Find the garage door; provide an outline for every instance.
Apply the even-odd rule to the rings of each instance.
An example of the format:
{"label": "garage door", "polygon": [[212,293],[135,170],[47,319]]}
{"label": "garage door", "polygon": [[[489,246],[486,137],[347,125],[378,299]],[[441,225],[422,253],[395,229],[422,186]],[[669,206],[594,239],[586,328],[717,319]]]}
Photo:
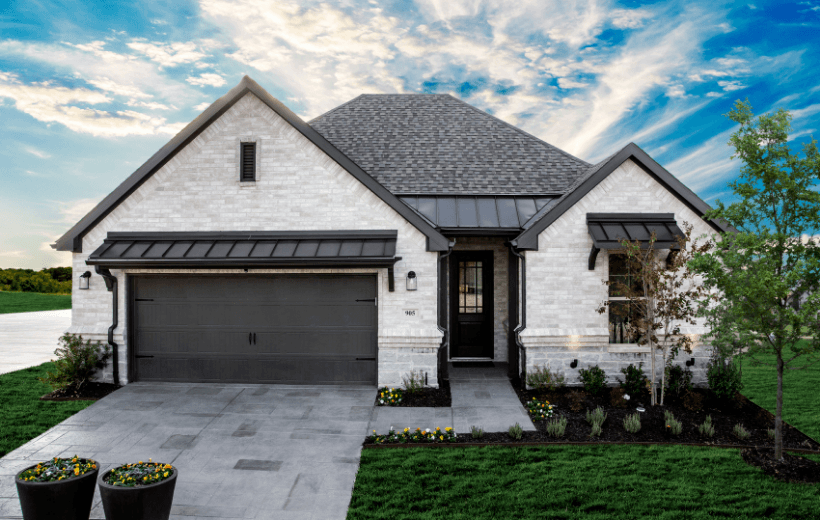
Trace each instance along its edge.
{"label": "garage door", "polygon": [[376,384],[377,333],[376,278],[372,276],[281,275],[220,277],[212,276],[148,276],[132,278],[131,294],[133,333],[132,363],[134,379],[142,381],[226,382],[308,384]]}

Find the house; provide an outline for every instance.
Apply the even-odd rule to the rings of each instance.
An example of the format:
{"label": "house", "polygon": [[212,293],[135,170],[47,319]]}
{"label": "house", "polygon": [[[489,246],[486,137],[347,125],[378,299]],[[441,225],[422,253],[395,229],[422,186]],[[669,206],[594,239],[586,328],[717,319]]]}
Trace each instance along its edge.
{"label": "house", "polygon": [[[449,360],[509,362],[511,377],[538,366],[548,366],[575,381],[577,370],[596,363],[614,377],[623,366],[648,360],[647,348],[632,343],[618,319],[595,312],[608,293],[604,280],[617,274],[618,262],[609,262],[620,238],[645,239],[652,228],[667,246],[684,221],[694,225],[696,235],[724,230],[721,223],[701,218],[710,207],[633,143],[597,164],[589,164],[449,95],[362,95],[306,123],[247,76],[171,140],[54,244],[55,249],[73,252],[73,269],[84,280],[74,284],[71,332],[112,344],[116,357],[103,374],[104,380],[333,384],[356,383],[397,385],[410,370],[421,371],[430,386],[437,386]],[[706,353],[698,343],[694,372],[702,380]],[[686,331],[702,335],[702,326]]]}

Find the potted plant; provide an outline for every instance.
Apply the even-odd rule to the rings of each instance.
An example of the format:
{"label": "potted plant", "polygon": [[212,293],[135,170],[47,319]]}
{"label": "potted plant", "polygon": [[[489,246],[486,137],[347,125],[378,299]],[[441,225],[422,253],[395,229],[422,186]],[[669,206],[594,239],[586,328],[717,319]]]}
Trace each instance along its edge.
{"label": "potted plant", "polygon": [[148,463],[141,461],[136,463],[122,465],[106,472],[100,480],[99,485],[103,507],[106,518],[121,520],[167,520],[170,516],[177,475],[177,470],[169,464],[153,463],[150,458]]}
{"label": "potted plant", "polygon": [[69,520],[89,520],[98,472],[98,465],[94,460],[75,457],[71,458],[54,458],[29,467],[19,472],[15,479],[24,520],[53,519],[57,518]]}

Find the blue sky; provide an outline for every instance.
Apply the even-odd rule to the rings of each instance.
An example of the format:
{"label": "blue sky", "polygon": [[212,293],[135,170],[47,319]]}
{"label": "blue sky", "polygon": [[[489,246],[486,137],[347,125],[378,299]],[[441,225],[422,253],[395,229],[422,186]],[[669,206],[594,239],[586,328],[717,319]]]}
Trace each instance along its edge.
{"label": "blue sky", "polygon": [[645,2],[516,0],[427,0],[386,2],[347,0],[337,2],[237,0],[111,2],[29,0],[6,2],[0,17],[0,267],[42,267],[69,264],[69,255],[47,247],[206,107],[248,74],[303,118],[310,119],[362,93],[420,92],[452,94],[592,163],[634,141],[706,200],[730,200],[726,185],[739,170],[726,143],[734,127],[724,116],[736,99],[749,98],[757,114],[782,107],[792,110],[795,143],[816,135],[820,100],[820,0],[789,2]]}

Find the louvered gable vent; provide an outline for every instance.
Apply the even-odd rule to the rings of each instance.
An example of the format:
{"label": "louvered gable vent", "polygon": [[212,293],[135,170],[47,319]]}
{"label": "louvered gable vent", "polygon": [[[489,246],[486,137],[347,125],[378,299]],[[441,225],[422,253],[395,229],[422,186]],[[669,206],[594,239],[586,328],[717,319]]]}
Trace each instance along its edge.
{"label": "louvered gable vent", "polygon": [[255,181],[255,167],[256,143],[241,143],[241,168],[240,181]]}

